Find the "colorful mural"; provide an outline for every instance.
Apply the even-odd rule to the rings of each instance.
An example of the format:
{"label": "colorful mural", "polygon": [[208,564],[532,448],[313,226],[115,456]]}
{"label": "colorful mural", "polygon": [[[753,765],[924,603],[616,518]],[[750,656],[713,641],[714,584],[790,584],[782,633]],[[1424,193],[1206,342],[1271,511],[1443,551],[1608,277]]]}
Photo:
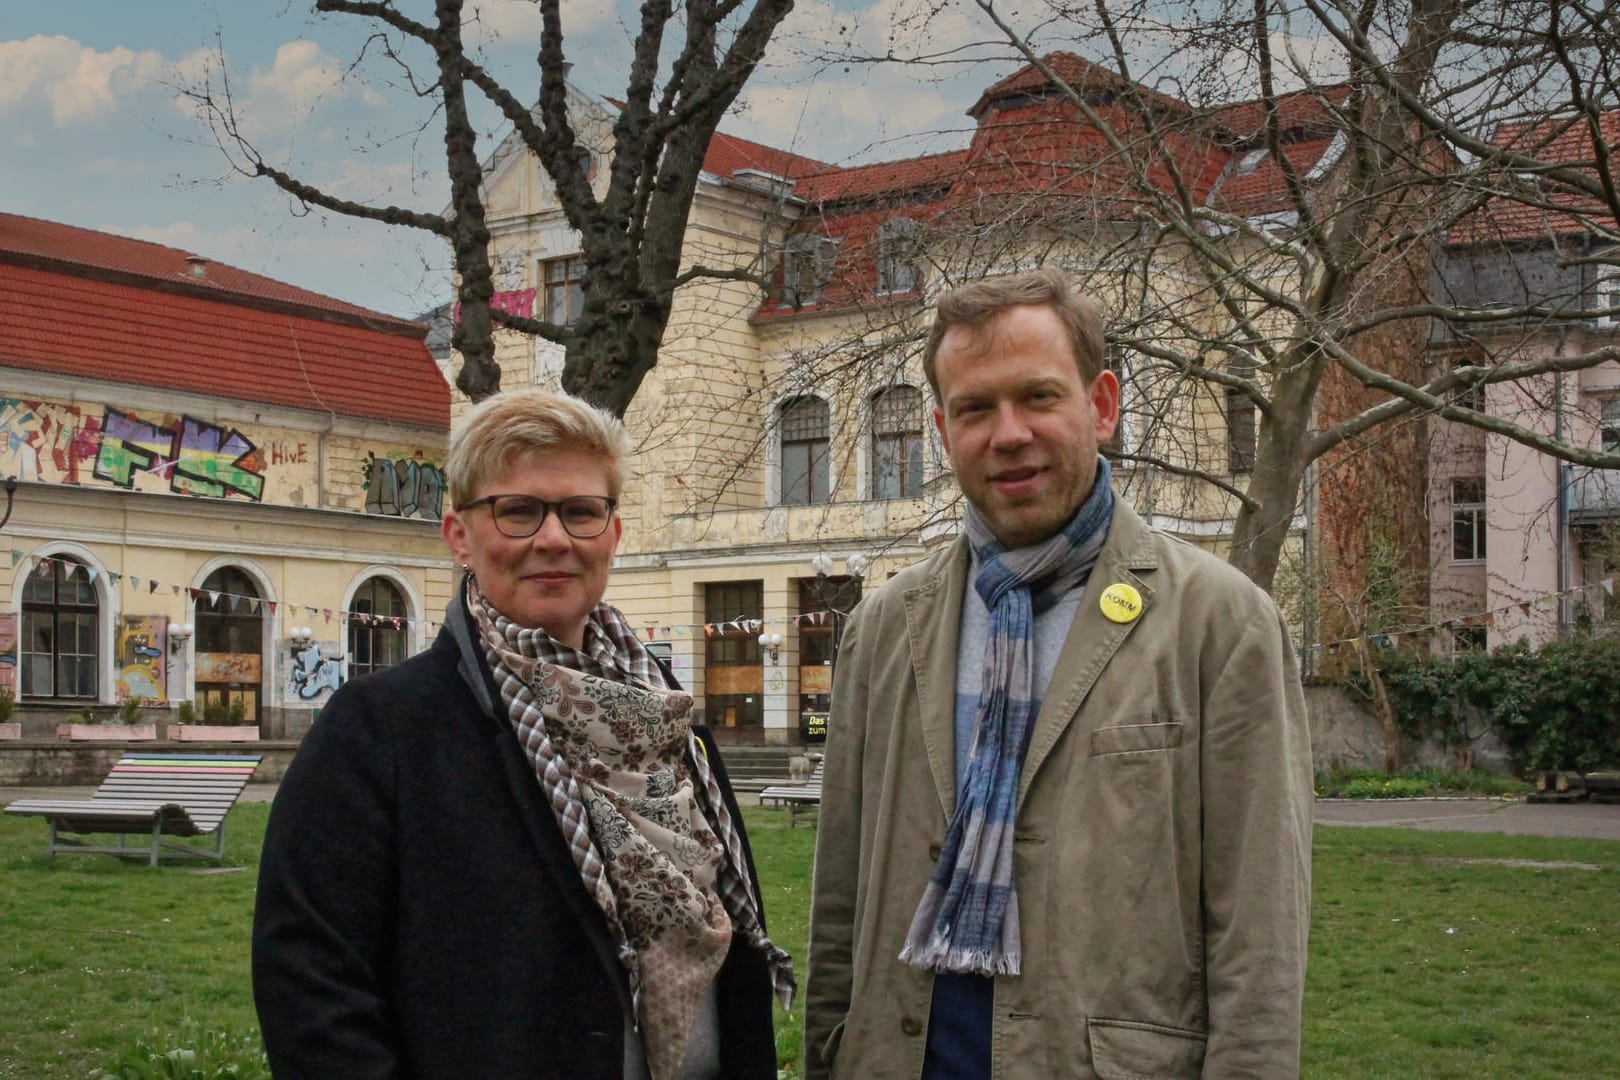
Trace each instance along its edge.
{"label": "colorful mural", "polygon": [[311,642],[306,645],[295,645],[290,647],[286,696],[289,701],[323,703],[342,683],[341,667],[343,656],[336,642]]}
{"label": "colorful mural", "polygon": [[258,684],[261,680],[261,659],[259,653],[213,653],[197,652],[195,658],[195,681],[199,683],[220,684]]}
{"label": "colorful mural", "polygon": [[0,688],[9,688],[15,693],[18,658],[17,651],[17,615],[8,613],[0,615]]}
{"label": "colorful mural", "polygon": [[362,468],[367,495],[365,506],[367,513],[438,520],[442,517],[443,496],[448,487],[444,472],[438,467],[416,459],[399,459],[379,458],[369,450]]}
{"label": "colorful mural", "polygon": [[119,699],[133,698],[159,701],[166,700],[166,673],[165,654],[167,619],[163,617],[125,615],[121,620],[116,651],[118,665],[117,692]]}

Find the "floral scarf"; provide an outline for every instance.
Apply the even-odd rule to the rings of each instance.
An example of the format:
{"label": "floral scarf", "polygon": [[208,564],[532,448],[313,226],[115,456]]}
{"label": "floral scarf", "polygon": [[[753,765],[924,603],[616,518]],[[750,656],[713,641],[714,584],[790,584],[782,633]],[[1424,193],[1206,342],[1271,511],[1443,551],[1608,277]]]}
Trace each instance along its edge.
{"label": "floral scarf", "polygon": [[729,950],[734,928],[765,953],[784,1007],[792,1002],[791,959],[766,938],[736,830],[690,728],[691,695],[652,684],[656,668],[616,610],[602,605],[591,617],[609,623],[592,640],[617,642],[619,650],[641,654],[581,665],[604,672],[593,675],[554,661],[570,654],[541,630],[520,627],[497,612],[469,580],[468,604],[512,723],[562,829],[585,886],[603,912],[628,975],[653,1080],[676,1076],[697,1011]]}

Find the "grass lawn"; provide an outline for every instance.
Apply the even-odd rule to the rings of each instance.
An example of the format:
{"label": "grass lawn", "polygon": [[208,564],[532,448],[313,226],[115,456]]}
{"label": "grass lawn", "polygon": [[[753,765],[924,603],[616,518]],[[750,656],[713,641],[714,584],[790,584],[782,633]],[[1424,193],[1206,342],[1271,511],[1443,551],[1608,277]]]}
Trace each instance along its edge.
{"label": "grass lawn", "polygon": [[[1322,827],[1315,843],[1316,902],[1306,1014],[1304,1073],[1307,1077],[1500,1079],[1555,1075],[1620,1076],[1620,843]],[[256,848],[268,807],[243,804],[230,814],[228,854],[242,872],[218,873],[126,865],[105,856],[59,856],[54,868],[44,854],[44,822],[0,817],[0,1077],[33,1080],[82,1080],[124,1055],[143,1038],[159,1050],[182,1044],[201,1030],[236,1038],[254,1031],[247,952]],[[788,829],[785,811],[758,810],[747,814],[774,938],[803,963],[814,828]],[[796,1019],[779,1018],[779,1046],[794,1075],[801,1044]],[[1601,867],[1595,870],[1523,864],[1576,863]]]}

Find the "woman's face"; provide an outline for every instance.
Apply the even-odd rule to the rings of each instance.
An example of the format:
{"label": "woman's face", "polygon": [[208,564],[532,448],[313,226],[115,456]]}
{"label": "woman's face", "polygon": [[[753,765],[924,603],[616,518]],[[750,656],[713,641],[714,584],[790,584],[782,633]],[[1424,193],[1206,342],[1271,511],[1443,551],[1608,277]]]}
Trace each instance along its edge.
{"label": "woman's face", "polygon": [[[484,595],[498,611],[524,627],[543,629],[560,643],[581,649],[586,620],[603,596],[623,524],[615,511],[604,533],[591,539],[577,539],[565,530],[555,506],[547,512],[539,530],[524,539],[507,536],[496,527],[493,507],[487,503],[446,513],[442,530],[455,561],[471,568]],[[609,464],[599,456],[582,451],[564,450],[518,456],[504,472],[485,481],[468,502],[494,495],[527,495],[553,503],[575,496],[611,496]]]}

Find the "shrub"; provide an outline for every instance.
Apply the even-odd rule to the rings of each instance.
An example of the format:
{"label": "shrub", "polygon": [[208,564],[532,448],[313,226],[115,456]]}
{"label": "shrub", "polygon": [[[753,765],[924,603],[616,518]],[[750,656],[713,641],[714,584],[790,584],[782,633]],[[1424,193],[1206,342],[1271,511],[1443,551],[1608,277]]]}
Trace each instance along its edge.
{"label": "shrub", "polygon": [[190,700],[184,700],[178,703],[176,718],[176,723],[182,725],[188,725],[197,723],[197,718],[194,703]]}
{"label": "shrub", "polygon": [[141,722],[141,712],[146,700],[132,696],[126,696],[120,703],[115,719],[116,723],[127,725],[134,725]]}
{"label": "shrub", "polygon": [[14,709],[14,696],[10,686],[0,687],[0,723],[10,722]]}
{"label": "shrub", "polygon": [[230,725],[242,725],[247,723],[245,705],[242,698],[238,697],[231,701],[228,713]]}
{"label": "shrub", "polygon": [[229,711],[224,701],[218,698],[211,698],[205,702],[203,709],[203,717],[204,723],[212,725],[222,725],[229,722]]}

